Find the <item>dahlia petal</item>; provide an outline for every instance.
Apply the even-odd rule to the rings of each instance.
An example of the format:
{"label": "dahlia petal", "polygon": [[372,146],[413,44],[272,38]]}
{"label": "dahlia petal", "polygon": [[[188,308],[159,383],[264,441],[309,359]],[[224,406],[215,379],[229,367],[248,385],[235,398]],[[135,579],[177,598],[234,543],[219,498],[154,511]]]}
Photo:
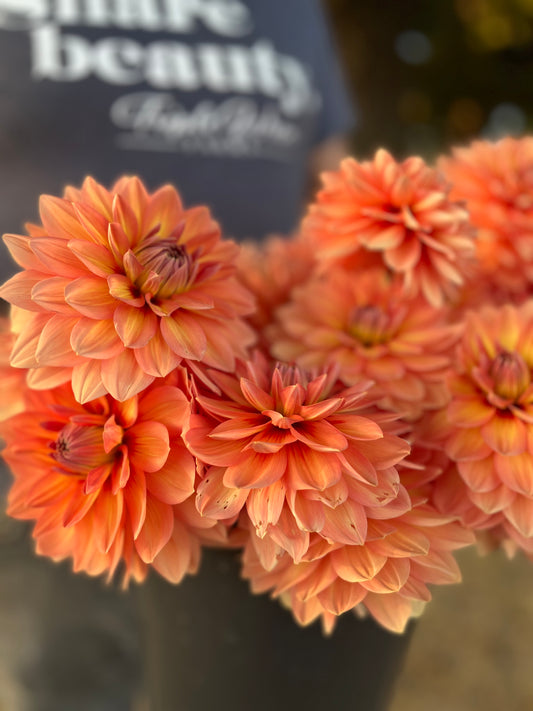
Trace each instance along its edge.
{"label": "dahlia petal", "polygon": [[461,581],[461,573],[458,565],[452,554],[448,551],[440,551],[432,549],[427,556],[422,556],[410,559],[412,576],[426,583],[433,584],[453,584]]}
{"label": "dahlia petal", "polygon": [[146,515],[146,500],[147,502],[146,478],[142,470],[137,470],[134,475],[129,479],[128,484],[124,489],[124,498],[131,524],[133,539],[137,539],[145,521]]}
{"label": "dahlia petal", "polygon": [[70,335],[70,344],[72,349],[76,355],[86,358],[92,358],[102,360],[112,358],[120,353],[123,349],[123,345],[116,333],[112,322],[107,320],[96,320],[84,317],[81,317],[72,328]]}
{"label": "dahlia petal", "polygon": [[245,378],[240,378],[240,386],[242,393],[250,405],[260,412],[264,410],[275,410],[275,403],[273,397],[262,389],[252,381]]}
{"label": "dahlia petal", "polygon": [[279,519],[285,501],[286,487],[282,480],[279,480],[274,483],[266,487],[259,489],[252,489],[249,493],[246,503],[247,510],[249,517],[256,529],[257,535],[261,537],[265,535],[270,524],[276,525]]}
{"label": "dahlia petal", "polygon": [[28,371],[26,375],[26,381],[29,388],[37,390],[49,390],[70,381],[72,374],[72,368],[39,367]]}
{"label": "dahlia petal", "polygon": [[295,563],[299,563],[309,548],[309,532],[299,529],[293,516],[283,507],[279,520],[276,525],[271,527],[269,531],[269,537],[282,548],[287,551]]}
{"label": "dahlia petal", "polygon": [[512,503],[504,510],[504,514],[507,519],[519,532],[523,537],[530,538],[533,536],[533,500],[522,496],[516,496]]}
{"label": "dahlia petal", "polygon": [[43,308],[41,305],[34,302],[31,296],[33,290],[40,282],[43,278],[42,272],[26,270],[16,274],[5,282],[0,288],[0,296],[11,304],[27,311],[35,311],[42,312]]}
{"label": "dahlia petal", "polygon": [[250,492],[246,489],[231,488],[224,485],[223,481],[224,473],[224,469],[215,467],[211,467],[202,481],[197,487],[196,504],[197,508],[201,515],[219,520],[229,519],[239,514],[243,507]]}
{"label": "dahlia petal", "polygon": [[84,488],[84,494],[89,495],[100,489],[111,473],[111,468],[108,462],[102,465],[97,467],[89,472],[85,481]]}
{"label": "dahlia petal", "polygon": [[114,541],[122,520],[124,500],[121,490],[115,495],[100,490],[100,494],[94,503],[91,509],[94,523],[93,528],[93,539],[95,544],[100,551],[104,553],[108,552]]}
{"label": "dahlia petal", "polygon": [[336,580],[329,586],[318,594],[318,598],[323,608],[334,615],[339,615],[352,609],[366,597],[367,591],[360,585],[349,583],[343,580]]}
{"label": "dahlia petal", "polygon": [[273,484],[284,475],[287,465],[287,456],[284,449],[275,454],[264,454],[251,451],[247,452],[245,457],[241,457],[239,462],[228,467],[224,476],[224,485],[230,488],[259,488]]}
{"label": "dahlia petal", "polygon": [[83,228],[85,235],[91,239],[95,243],[107,246],[107,231],[109,222],[107,218],[90,204],[81,202],[75,202],[72,206],[77,219]]}
{"label": "dahlia petal", "polygon": [[195,360],[202,360],[206,352],[207,343],[205,333],[201,327],[193,317],[180,311],[177,318],[173,316],[162,319],[160,323],[161,334],[172,351],[183,358]]}
{"label": "dahlia petal", "polygon": [[428,553],[430,546],[430,541],[426,535],[420,530],[413,527],[406,528],[401,528],[380,540],[372,542],[371,546],[372,554],[377,553],[387,557],[407,557],[425,555]]}
{"label": "dahlia petal", "polygon": [[50,317],[50,314],[30,314],[26,326],[21,333],[17,335],[12,349],[10,362],[13,367],[20,368],[34,368],[39,366],[36,357],[36,352],[41,332]]}
{"label": "dahlia petal", "polygon": [[295,442],[295,437],[293,433],[290,429],[286,430],[276,428],[271,426],[266,428],[263,426],[261,431],[256,434],[253,439],[247,447],[259,452],[266,454],[274,454],[287,445]]}
{"label": "dahlia petal", "polygon": [[137,308],[121,302],[114,311],[114,321],[116,332],[126,347],[133,348],[145,347],[158,330],[158,325],[159,321],[156,315],[148,308],[142,309]]}
{"label": "dahlia petal", "polygon": [[347,545],[361,545],[365,542],[367,530],[367,518],[364,508],[356,502],[349,499],[334,509],[325,508],[325,515],[326,520],[321,532],[322,536],[335,542]]}
{"label": "dahlia petal", "polygon": [[372,579],[381,569],[387,561],[387,557],[370,551],[367,546],[361,545],[362,546],[347,545],[335,551],[331,555],[331,562],[337,574],[341,579],[350,583],[358,583],[364,580]]}
{"label": "dahlia petal", "polygon": [[56,197],[48,195],[41,195],[39,202],[39,211],[43,226],[47,233],[54,237],[60,237],[64,239],[69,239],[73,237],[80,239],[86,239],[86,233],[82,226],[78,220],[73,206],[69,201]]}
{"label": "dahlia petal", "polygon": [[378,477],[377,472],[371,461],[354,447],[350,447],[342,453],[339,459],[342,465],[343,473],[374,486],[378,483]]}
{"label": "dahlia petal", "polygon": [[384,260],[386,265],[394,271],[403,272],[411,270],[417,265],[421,258],[422,252],[422,246],[419,240],[413,237],[407,237],[399,246],[388,250],[384,254]]}
{"label": "dahlia petal", "polygon": [[64,495],[73,492],[77,493],[76,487],[72,487],[72,482],[59,475],[52,477],[44,477],[39,480],[33,482],[33,486],[26,496],[26,505],[32,507],[42,507],[61,499]]}
{"label": "dahlia petal", "polygon": [[71,281],[63,277],[51,277],[47,279],[43,279],[31,289],[31,297],[32,301],[48,311],[58,312],[70,316],[75,315],[75,311],[65,300],[65,288]]}
{"label": "dahlia petal", "polygon": [[505,485],[513,491],[528,497],[533,497],[533,459],[530,452],[524,452],[517,455],[507,455],[495,454],[493,460],[493,465],[497,474]]}
{"label": "dahlia petal", "polygon": [[333,453],[324,453],[305,447],[294,445],[288,455],[288,474],[291,487],[298,489],[314,489],[323,490],[337,483],[342,476],[341,464],[337,455]]}
{"label": "dahlia petal", "polygon": [[178,366],[181,361],[181,357],[177,355],[169,348],[158,329],[155,334],[144,347],[135,348],[134,355],[141,370],[154,377],[164,377],[174,370]]}
{"label": "dahlia petal", "polygon": [[287,495],[290,508],[299,528],[306,531],[313,532],[318,532],[322,530],[325,521],[324,506],[321,501],[312,500],[304,496],[301,492],[290,490]]}
{"label": "dahlia petal", "polygon": [[[109,249],[101,245],[88,242],[74,240],[70,240],[68,244],[68,250],[71,255],[72,260],[76,259],[76,263],[81,263],[96,276],[106,278],[117,270],[117,265]],[[87,276],[81,268],[77,273],[71,276]],[[41,253],[42,249],[39,255],[42,259]],[[52,265],[49,259],[50,267]]]}
{"label": "dahlia petal", "polygon": [[[471,461],[461,461],[457,463],[458,470],[462,478],[468,487],[474,491],[478,491],[483,492],[492,490],[498,486],[500,482],[498,475],[501,477],[496,462],[498,458],[501,458],[503,467],[507,466],[504,462],[509,458],[501,455],[495,455],[494,457],[490,456],[484,459]],[[517,455],[519,459],[525,458],[530,459],[526,453],[522,455]],[[533,466],[531,472],[533,476]]]}
{"label": "dahlia petal", "polygon": [[[318,419],[328,418],[342,406],[344,402],[344,398],[329,398],[326,400],[307,405],[303,405],[300,409],[300,414],[306,421],[310,421]],[[312,383],[308,388],[308,399],[312,399],[313,396],[311,391]],[[330,421],[334,421],[332,417]],[[263,408],[266,409],[273,409],[271,408]]]}
{"label": "dahlia petal", "polygon": [[124,350],[120,354],[109,360],[105,360],[101,362],[101,376],[102,382],[107,391],[111,396],[120,401],[126,400],[140,392],[153,382],[154,377],[145,373],[139,369],[134,353],[130,350]]}
{"label": "dahlia petal", "polygon": [[196,467],[194,458],[181,443],[172,445],[167,459],[163,467],[157,471],[151,473],[147,478],[147,486],[149,493],[164,503],[173,505],[181,503],[194,493],[194,483]]}
{"label": "dahlia petal", "polygon": [[403,586],[409,577],[410,569],[410,558],[389,558],[379,572],[373,578],[360,583],[364,588],[370,592],[384,594],[398,592]]}
{"label": "dahlia petal", "polygon": [[167,460],[170,450],[169,437],[167,428],[159,422],[150,421],[148,422],[138,422],[129,429],[124,437],[124,442],[127,446],[130,460],[133,466],[147,472],[156,472],[161,469]]}
{"label": "dahlia petal", "polygon": [[83,404],[106,394],[106,389],[102,382],[101,375],[101,361],[90,360],[81,363],[75,366],[72,371],[72,387],[74,395],[77,401]]}
{"label": "dahlia petal", "polygon": [[152,563],[154,559],[166,544],[169,540],[172,534],[174,525],[174,517],[172,507],[153,498],[149,497],[146,502],[146,514],[144,523],[135,541],[135,547],[142,561],[146,563]]}
{"label": "dahlia petal", "polygon": [[65,301],[72,307],[81,314],[92,319],[108,319],[112,318],[116,304],[115,301],[111,295],[106,281],[96,276],[84,276],[69,282],[64,291],[65,297]]}
{"label": "dahlia petal", "polygon": [[303,423],[295,423],[291,429],[295,437],[301,442],[310,448],[319,452],[340,452],[348,447],[348,442],[345,436],[335,427],[324,419],[323,421],[306,421]]}
{"label": "dahlia petal", "polygon": [[398,594],[385,595],[369,593],[364,599],[363,603],[375,620],[389,631],[399,634],[403,633],[412,614],[412,603],[408,600]]}
{"label": "dahlia petal", "polygon": [[486,443],[495,451],[500,454],[507,455],[517,455],[523,453],[527,447],[527,432],[526,425],[519,419],[512,416],[497,414],[481,428],[481,433]]}
{"label": "dahlia petal", "polygon": [[[107,189],[97,182],[91,176],[87,176],[83,181],[81,193],[81,202],[92,205],[105,217],[107,221],[111,221],[111,205],[112,197],[110,193]],[[74,196],[68,199],[76,200],[78,199]]]}
{"label": "dahlia petal", "polygon": [[[139,222],[132,208],[124,198],[120,194],[115,194],[113,198],[112,206],[113,222],[119,224],[127,238],[128,242],[127,246],[120,254],[124,254],[130,246],[134,246],[137,242],[140,236],[139,231]],[[110,228],[115,226],[112,222]]]}
{"label": "dahlia petal", "polygon": [[121,274],[110,274],[107,278],[107,286],[109,295],[114,299],[138,308],[144,307],[145,302],[145,296],[137,289],[129,278]]}
{"label": "dahlia petal", "polygon": [[383,438],[383,432],[380,426],[375,422],[369,418],[355,415],[348,415],[340,413],[329,418],[329,422],[341,431],[345,435],[350,438],[356,440],[374,440]]}
{"label": "dahlia petal", "polygon": [[[240,416],[233,417],[231,420],[227,420],[214,427],[209,436],[215,439],[224,440],[234,440],[250,438],[251,436],[264,431],[267,442],[270,438],[269,435],[272,435],[272,441],[277,443],[278,430],[270,426],[263,416],[255,413],[246,416],[246,413],[239,412]],[[288,441],[294,441],[294,437],[289,437]],[[287,431],[283,431],[281,434],[285,435]]]}
{"label": "dahlia petal", "polygon": [[171,537],[152,562],[152,566],[160,575],[171,583],[176,584],[180,583],[186,573],[194,573],[197,567],[196,560],[196,549],[199,549],[199,544],[197,539],[176,519],[174,523],[174,528]]}
{"label": "dahlia petal", "polygon": [[461,429],[454,432],[446,442],[446,451],[449,457],[456,461],[468,460],[472,461],[475,460],[484,459],[493,453],[491,449],[482,436],[480,430],[476,429]]}
{"label": "dahlia petal", "polygon": [[44,266],[47,271],[58,276],[69,278],[76,278],[84,275],[85,271],[84,267],[76,255],[69,247],[69,242],[65,239],[49,236],[41,237],[32,238],[29,243],[32,250],[36,255]]}
{"label": "dahlia petal", "polygon": [[479,427],[490,421],[496,412],[493,407],[486,404],[481,398],[473,396],[473,397],[457,399],[452,401],[448,407],[447,413],[451,422],[460,427]]}
{"label": "dahlia petal", "polygon": [[228,441],[221,441],[213,440],[208,437],[211,427],[209,421],[198,415],[192,415],[190,421],[190,427],[185,434],[185,439],[188,444],[191,451],[200,459],[208,464],[219,466],[230,466],[240,454],[241,450],[241,443],[232,440]]}
{"label": "dahlia petal", "polygon": [[153,420],[162,423],[171,432],[177,433],[182,427],[186,420],[191,408],[191,404],[186,396],[181,390],[176,387],[170,386],[153,387],[147,392],[143,393],[140,399],[140,405],[143,420]]}
{"label": "dahlia petal", "polygon": [[183,206],[176,190],[170,185],[164,185],[152,194],[148,203],[145,216],[146,225],[160,224],[160,234],[170,234],[182,220],[184,216]]}
{"label": "dahlia petal", "polygon": [[40,334],[35,356],[37,361],[40,365],[62,367],[75,366],[80,360],[73,350],[70,341],[70,334],[72,329],[79,319],[66,317],[60,314],[56,314],[47,320]]}
{"label": "dahlia petal", "polygon": [[2,238],[15,262],[25,270],[31,270],[42,271],[43,266],[31,249],[29,244],[30,238],[26,236],[14,234],[4,234]]}
{"label": "dahlia petal", "polygon": [[472,502],[486,514],[493,514],[506,509],[514,500],[517,495],[514,491],[502,485],[491,491],[487,492],[469,492],[469,496]]}
{"label": "dahlia petal", "polygon": [[406,441],[399,437],[393,435],[385,434],[382,439],[374,441],[359,441],[357,447],[359,453],[371,460],[376,469],[384,469],[395,466],[398,462],[405,458],[410,452],[410,446]]}

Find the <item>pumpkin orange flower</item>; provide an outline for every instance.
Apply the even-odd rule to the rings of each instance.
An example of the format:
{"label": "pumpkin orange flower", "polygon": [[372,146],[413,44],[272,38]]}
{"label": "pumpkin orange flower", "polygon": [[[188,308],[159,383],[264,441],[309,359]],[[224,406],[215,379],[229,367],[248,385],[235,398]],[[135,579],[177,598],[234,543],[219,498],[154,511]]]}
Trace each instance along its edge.
{"label": "pumpkin orange flower", "polygon": [[3,238],[22,270],[0,289],[1,297],[29,312],[26,324],[16,339],[10,363],[17,367],[32,369],[29,379],[30,387],[45,389],[71,380],[75,396],[82,403],[109,393],[122,402],[140,392],[157,377],[164,377],[184,360],[200,361],[223,370],[233,370],[235,356],[243,357],[254,336],[242,317],[252,310],[252,296],[235,278],[237,247],[233,242],[220,240],[220,230],[205,207],[185,209],[175,188],[166,185],[150,195],[137,178],[123,178],[109,191],[88,177],[80,191],[68,186],[63,199],[44,195],[40,203],[42,226],[29,226],[29,236],[7,235]]}
{"label": "pumpkin orange flower", "polygon": [[[34,536],[38,553],[59,560],[72,557],[75,571],[84,571],[94,576],[107,571],[110,577],[122,563],[126,583],[130,578],[139,581],[145,577],[149,563],[168,579],[177,583],[186,572],[197,569],[201,537],[205,530],[215,526],[216,521],[203,518],[194,509],[195,461],[180,437],[191,403],[181,388],[159,381],[140,394],[123,402],[114,401],[109,395],[81,406],[74,398],[69,384],[47,392],[26,390],[25,410],[2,423],[1,431],[7,446],[3,454],[15,478],[9,495],[8,513],[15,518],[35,520]],[[219,525],[216,531],[205,531],[205,536],[220,537]]]}
{"label": "pumpkin orange flower", "polygon": [[448,435],[444,446],[448,456],[457,463],[458,470],[466,485],[470,501],[486,514],[502,513],[509,525],[513,527],[526,539],[533,536],[533,302],[529,301],[519,308],[508,305],[498,308],[489,308],[468,315],[457,358],[457,374],[451,377],[449,384],[451,400],[446,410]]}
{"label": "pumpkin orange flower", "polygon": [[461,578],[459,569],[451,551],[473,543],[473,535],[459,523],[443,516],[428,504],[421,504],[391,520],[369,519],[366,541],[363,545],[342,545],[327,542],[313,533],[306,556],[296,564],[288,554],[279,549],[269,556],[273,563],[267,568],[263,562],[266,556],[261,554],[261,548],[270,543],[251,535],[244,552],[243,578],[249,579],[253,593],[269,592],[290,609],[298,622],[304,626],[320,618],[326,632],[332,632],[339,614],[352,610],[361,615],[369,614],[379,623],[392,632],[402,633],[409,619],[421,613],[425,603],[432,599],[428,584],[445,584],[459,582]]}
{"label": "pumpkin orange flower", "polygon": [[273,368],[258,358],[247,365],[246,377],[213,373],[212,378],[223,393],[218,398],[201,395],[197,398],[203,412],[191,417],[191,425],[185,436],[191,450],[202,462],[211,465],[197,491],[197,506],[202,513],[221,520],[235,516],[244,505],[258,535],[269,538],[299,560],[306,554],[313,531],[328,540],[344,544],[362,544],[367,538],[367,516],[391,517],[410,508],[412,503],[400,482],[396,466],[410,450],[406,441],[391,432],[398,428],[390,414],[381,412],[365,397],[368,384],[364,382],[350,388],[337,384],[334,370],[313,376],[295,367],[283,366]]}
{"label": "pumpkin orange flower", "polygon": [[318,259],[324,269],[340,262],[351,267],[380,265],[399,277],[407,296],[423,295],[433,306],[440,306],[463,282],[474,255],[474,232],[462,203],[450,198],[450,187],[441,174],[429,166],[420,157],[411,157],[401,163],[396,162],[388,152],[381,148],[371,161],[359,162],[352,158],[343,160],[338,171],[323,174],[323,186],[303,223],[303,232],[316,247]]}
{"label": "pumpkin orange flower", "polygon": [[472,222],[479,230],[477,244],[478,259],[486,279],[490,279],[492,289],[500,290],[515,298],[532,292],[533,276],[533,138],[529,136],[520,138],[507,137],[497,141],[474,141],[470,146],[454,148],[452,156],[441,158],[440,167],[453,186],[451,196],[454,200],[464,200]]}
{"label": "pumpkin orange flower", "polygon": [[422,298],[406,300],[399,284],[391,281],[382,270],[376,269],[353,275],[338,269],[331,269],[328,274],[310,281],[293,292],[291,301],[278,310],[279,327],[272,328],[269,334],[273,356],[285,361],[294,361],[304,368],[324,367],[330,362],[339,366],[339,378],[348,386],[355,384],[362,378],[374,381],[374,393],[385,399],[387,405],[415,417],[423,410],[441,405],[445,402],[444,376],[451,365],[452,348],[458,336],[458,330],[446,323],[446,311],[431,307]]}

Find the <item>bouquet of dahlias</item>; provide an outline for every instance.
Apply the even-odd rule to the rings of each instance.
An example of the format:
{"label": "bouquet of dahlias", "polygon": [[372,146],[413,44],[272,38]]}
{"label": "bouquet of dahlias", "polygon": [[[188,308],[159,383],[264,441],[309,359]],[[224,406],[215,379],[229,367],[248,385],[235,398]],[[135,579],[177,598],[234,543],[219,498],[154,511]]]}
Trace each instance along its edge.
{"label": "bouquet of dahlias", "polygon": [[203,545],[243,549],[242,573],[256,593],[270,591],[305,625],[319,618],[328,633],[339,615],[349,611],[371,616],[388,629],[399,633],[432,597],[428,586],[456,582],[461,576],[452,551],[477,541],[484,547],[533,553],[533,301],[529,299],[533,274],[533,138],[475,143],[441,159],[437,169],[414,157],[398,163],[383,149],[365,163],[347,157],[337,171],[324,174],[322,187],[295,236],[240,248],[222,236],[206,207],[184,208],[176,189],[168,185],[150,194],[136,177],[121,178],[109,191],[88,177],[80,189],[67,186],[63,198],[44,196],[40,205],[41,225],[27,225],[28,234],[3,237],[20,270],[0,291],[13,308],[1,338],[6,408],[1,427],[5,457],[14,477],[7,508],[12,517],[33,520],[37,553],[59,560],[71,557],[75,571],[142,582],[151,568],[174,584],[198,568]]}

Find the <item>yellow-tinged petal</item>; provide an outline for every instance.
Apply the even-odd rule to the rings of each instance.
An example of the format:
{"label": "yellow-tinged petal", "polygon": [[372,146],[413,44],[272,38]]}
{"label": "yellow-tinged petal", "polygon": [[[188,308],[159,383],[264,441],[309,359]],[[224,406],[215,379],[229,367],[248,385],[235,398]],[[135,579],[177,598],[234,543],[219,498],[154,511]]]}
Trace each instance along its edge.
{"label": "yellow-tinged petal", "polygon": [[527,447],[527,426],[519,419],[510,414],[502,414],[498,413],[494,417],[481,428],[481,433],[486,443],[495,451],[504,455],[515,455],[523,453]]}

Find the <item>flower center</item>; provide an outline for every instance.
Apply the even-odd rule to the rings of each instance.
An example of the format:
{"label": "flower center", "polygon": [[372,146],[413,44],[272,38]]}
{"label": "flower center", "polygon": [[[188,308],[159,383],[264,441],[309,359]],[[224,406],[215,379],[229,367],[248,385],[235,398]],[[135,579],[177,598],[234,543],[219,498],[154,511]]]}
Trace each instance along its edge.
{"label": "flower center", "polygon": [[391,325],[389,315],[380,308],[373,305],[358,307],[353,311],[350,321],[350,332],[363,346],[369,347],[383,343],[389,340],[390,336],[390,327]]}
{"label": "flower center", "polygon": [[194,260],[183,245],[178,244],[175,237],[160,239],[156,235],[143,244],[141,248],[136,251],[135,255],[147,272],[152,272],[149,282],[153,288],[153,274],[157,276],[157,296],[161,298],[167,298],[178,292],[183,291],[194,277],[195,271]]}
{"label": "flower center", "polygon": [[115,455],[106,453],[103,446],[103,439],[104,427],[89,425],[81,425],[70,422],[60,431],[55,441],[50,443],[51,456],[56,462],[60,471],[65,474],[86,476],[97,467],[113,461]]}
{"label": "flower center", "polygon": [[503,351],[496,356],[493,360],[490,367],[489,373],[493,381],[494,392],[499,396],[507,400],[516,401],[521,396],[531,383],[530,371],[528,366],[524,359],[519,353],[513,352]]}

